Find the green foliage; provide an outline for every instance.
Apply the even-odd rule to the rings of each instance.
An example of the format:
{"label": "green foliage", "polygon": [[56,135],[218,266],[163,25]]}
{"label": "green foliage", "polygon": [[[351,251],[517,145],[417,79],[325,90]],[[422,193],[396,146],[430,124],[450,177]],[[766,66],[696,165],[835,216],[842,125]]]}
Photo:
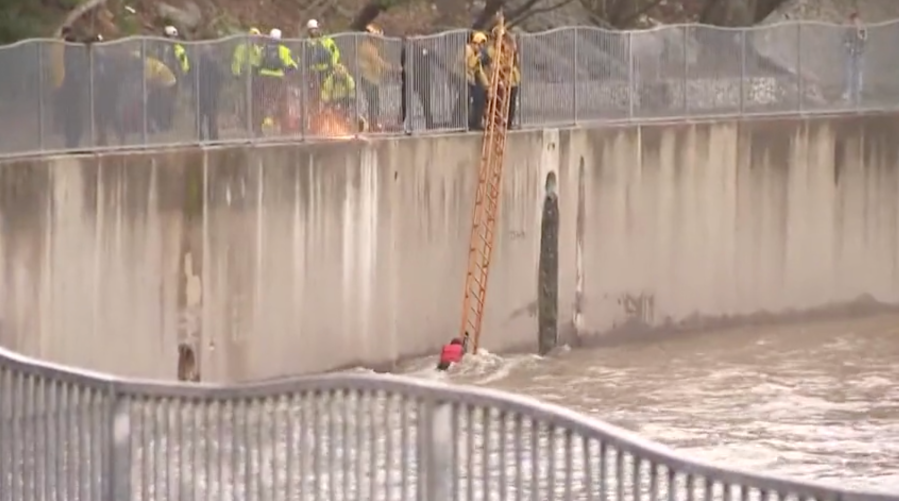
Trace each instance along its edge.
{"label": "green foliage", "polygon": [[140,34],[142,28],[139,17],[133,15],[128,15],[126,16],[116,16],[116,25],[121,30],[123,38],[124,37]]}
{"label": "green foliage", "polygon": [[80,4],[82,0],[0,0],[0,44],[10,44],[24,39],[50,36],[52,32],[63,19],[67,13],[75,8]]}
{"label": "green foliage", "polygon": [[211,30],[215,34],[212,36],[226,36],[244,33],[246,29],[241,26],[240,21],[228,13],[226,12],[221,12],[208,23],[208,30]]}
{"label": "green foliage", "polygon": [[0,0],[0,44],[8,44],[24,39],[45,36],[48,28],[46,19],[41,14],[47,15],[34,5],[34,0]]}

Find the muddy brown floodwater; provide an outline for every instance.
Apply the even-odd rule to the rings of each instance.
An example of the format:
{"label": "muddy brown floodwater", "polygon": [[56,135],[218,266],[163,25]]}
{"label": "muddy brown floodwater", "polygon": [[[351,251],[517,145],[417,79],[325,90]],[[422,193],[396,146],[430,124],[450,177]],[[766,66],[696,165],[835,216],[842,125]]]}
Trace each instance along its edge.
{"label": "muddy brown floodwater", "polygon": [[610,348],[567,351],[547,358],[532,356],[504,357],[481,353],[468,365],[445,377],[434,373],[431,359],[414,361],[404,371],[418,377],[442,378],[526,394],[557,403],[635,431],[698,458],[755,470],[894,492],[899,491],[899,315],[891,315],[839,321],[734,329],[663,338],[657,341]]}

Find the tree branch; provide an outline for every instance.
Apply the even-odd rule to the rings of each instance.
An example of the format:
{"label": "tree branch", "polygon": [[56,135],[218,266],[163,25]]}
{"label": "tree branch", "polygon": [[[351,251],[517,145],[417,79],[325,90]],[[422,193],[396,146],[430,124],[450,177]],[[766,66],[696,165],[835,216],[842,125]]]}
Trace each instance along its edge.
{"label": "tree branch", "polygon": [[754,23],[760,22],[783,4],[786,0],[759,0],[755,5],[755,11],[753,12],[754,20],[753,18]]}
{"label": "tree branch", "polygon": [[350,30],[355,31],[364,31],[366,26],[371,23],[381,14],[392,8],[408,2],[411,0],[370,0],[361,8],[350,25]]}
{"label": "tree branch", "polygon": [[80,4],[67,14],[62,22],[55,30],[53,34],[54,37],[59,37],[63,27],[72,25],[82,16],[96,8],[103,6],[106,2],[106,0],[89,0]]}
{"label": "tree branch", "polygon": [[576,0],[560,0],[553,5],[545,7],[527,10],[524,6],[516,10],[508,17],[512,20],[508,23],[510,28],[518,25],[535,15],[540,14],[547,13],[563,7],[574,2]]}
{"label": "tree branch", "polygon": [[[487,0],[485,6],[472,25],[472,30],[482,30],[493,20],[500,9],[504,6],[505,2],[504,0]],[[529,0],[529,2],[536,2],[540,0]]]}
{"label": "tree branch", "polygon": [[708,24],[709,19],[714,13],[721,3],[722,0],[707,0],[700,14],[698,19],[699,23],[704,24]]}
{"label": "tree branch", "polygon": [[[653,0],[644,4],[638,9],[622,20],[616,16],[614,21],[610,20],[612,25],[619,29],[627,27],[641,16],[662,3],[663,0]],[[631,0],[622,0],[631,5]],[[710,0],[715,1],[717,0]]]}

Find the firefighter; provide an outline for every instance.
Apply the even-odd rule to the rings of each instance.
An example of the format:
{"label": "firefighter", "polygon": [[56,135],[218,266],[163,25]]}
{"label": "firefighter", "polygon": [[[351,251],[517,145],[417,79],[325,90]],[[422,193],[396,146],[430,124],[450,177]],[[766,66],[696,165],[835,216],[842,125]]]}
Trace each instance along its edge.
{"label": "firefighter", "polygon": [[469,92],[469,130],[483,130],[483,120],[486,104],[486,94],[489,83],[484,70],[483,60],[484,45],[488,39],[483,32],[473,32],[470,41],[466,46],[465,53],[465,62],[466,76]]}
{"label": "firefighter", "polygon": [[216,59],[214,49],[208,44],[201,45],[196,53],[197,65],[197,88],[198,92],[197,101],[198,106],[197,129],[200,140],[217,141],[219,137],[218,121],[220,96],[225,74],[224,70]]}
{"label": "firefighter", "polygon": [[354,105],[356,97],[356,85],[354,80],[345,67],[341,65],[337,65],[324,80],[321,91],[321,102],[335,111],[348,118],[352,117],[354,110]]}
{"label": "firefighter", "polygon": [[231,69],[233,77],[238,78],[250,72],[251,69],[258,67],[261,57],[262,48],[254,37],[260,37],[261,33],[258,28],[253,27],[248,30],[248,34],[250,38],[246,43],[242,43],[237,46],[233,52]]}
{"label": "firefighter", "polygon": [[312,61],[312,69],[320,73],[328,71],[335,66],[340,63],[340,51],[336,43],[332,37],[323,34],[318,21],[314,19],[311,19],[307,22],[306,27],[310,42],[313,47],[317,46],[325,49],[328,58],[314,58]]}
{"label": "firefighter", "polygon": [[281,43],[282,31],[274,27],[270,32],[267,40],[261,49],[257,83],[253,88],[254,97],[253,101],[254,127],[259,131],[262,125],[274,125],[274,120],[268,110],[281,106],[285,89],[284,78],[286,73],[298,69],[297,64],[294,60],[290,49]]}
{"label": "firefighter", "polygon": [[162,57],[162,62],[167,65],[170,69],[177,69],[180,76],[187,75],[190,71],[190,63],[187,52],[183,44],[179,43],[180,38],[178,30],[173,26],[169,25],[164,28],[165,37],[172,41],[171,45],[165,47]]}
{"label": "firefighter", "polygon": [[164,28],[164,36],[172,42],[164,44],[156,53],[156,58],[174,74],[176,79],[176,86],[157,86],[148,92],[148,110],[152,131],[166,131],[171,129],[173,125],[179,88],[192,89],[191,85],[184,84],[190,71],[190,64],[186,49],[179,41],[179,31],[173,26],[169,25]]}
{"label": "firefighter", "polygon": [[433,107],[431,99],[431,74],[442,71],[436,56],[416,40],[411,38],[405,38],[401,51],[400,59],[401,63],[401,94],[403,98],[401,102],[402,119],[406,126],[406,131],[411,132],[413,128],[412,119],[414,112],[412,107],[413,103],[412,97],[417,96],[421,104],[426,130],[432,130],[437,127],[433,114]]}
{"label": "firefighter", "polygon": [[67,26],[62,29],[62,38],[66,45],[58,44],[62,50],[53,54],[59,60],[53,65],[54,77],[58,83],[54,101],[55,122],[65,136],[65,145],[67,149],[75,149],[80,146],[86,123],[85,117],[94,110],[89,110],[90,96],[90,56],[88,47],[83,39],[75,35],[71,27]]}
{"label": "firefighter", "polygon": [[231,73],[239,88],[238,93],[242,98],[238,100],[238,112],[242,124],[248,124],[249,90],[253,85],[252,81],[255,77],[255,72],[259,67],[261,59],[262,47],[259,42],[261,35],[260,29],[252,26],[248,31],[248,38],[245,43],[238,44],[233,53],[231,63]]}
{"label": "firefighter", "polygon": [[513,62],[512,69],[510,95],[510,104],[507,119],[507,128],[513,128],[516,113],[518,94],[520,82],[520,71],[517,50],[514,40],[509,33],[504,31],[500,25],[496,25],[491,31],[491,39],[488,41],[485,62],[485,74],[489,80],[495,58],[495,47],[497,38],[501,36],[505,38],[507,48],[512,51]]}

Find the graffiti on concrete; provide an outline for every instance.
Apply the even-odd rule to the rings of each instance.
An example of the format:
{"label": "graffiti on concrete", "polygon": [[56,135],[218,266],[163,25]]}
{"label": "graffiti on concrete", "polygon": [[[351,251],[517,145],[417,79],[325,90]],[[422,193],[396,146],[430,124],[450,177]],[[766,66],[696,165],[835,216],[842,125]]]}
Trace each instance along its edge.
{"label": "graffiti on concrete", "polygon": [[642,293],[637,295],[631,294],[625,294],[620,297],[618,302],[623,308],[625,314],[629,322],[635,322],[650,325],[654,323],[655,309],[655,302],[653,294]]}

